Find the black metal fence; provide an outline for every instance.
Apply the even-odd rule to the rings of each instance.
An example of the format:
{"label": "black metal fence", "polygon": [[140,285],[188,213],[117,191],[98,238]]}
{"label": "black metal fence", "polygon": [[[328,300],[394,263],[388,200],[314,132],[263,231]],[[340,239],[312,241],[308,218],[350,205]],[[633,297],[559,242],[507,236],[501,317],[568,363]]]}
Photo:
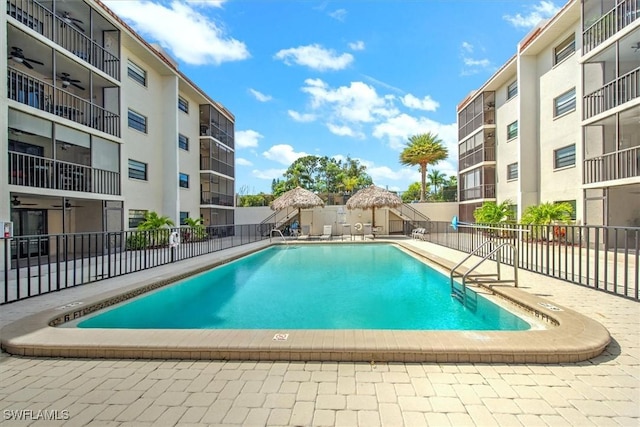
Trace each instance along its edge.
{"label": "black metal fence", "polygon": [[[640,227],[620,227],[557,225],[534,226],[530,225],[502,225],[498,227],[462,226],[455,231],[450,223],[431,221],[429,233],[422,235],[424,240],[450,248],[469,253],[487,241],[508,242],[514,245],[518,251],[515,257],[509,250],[502,253],[502,261],[510,265],[516,262],[519,268],[573,283],[633,299],[639,301],[640,266],[639,262],[640,242]],[[488,245],[477,255],[484,256],[493,248]]]}
{"label": "black metal fence", "polygon": [[[17,236],[10,239],[0,239],[1,267],[0,305],[21,300],[35,296],[123,275],[218,251],[267,239],[273,224],[252,224],[195,228],[186,227],[145,231],[135,230],[128,231],[25,236]],[[171,233],[177,232],[179,245],[171,246]]]}

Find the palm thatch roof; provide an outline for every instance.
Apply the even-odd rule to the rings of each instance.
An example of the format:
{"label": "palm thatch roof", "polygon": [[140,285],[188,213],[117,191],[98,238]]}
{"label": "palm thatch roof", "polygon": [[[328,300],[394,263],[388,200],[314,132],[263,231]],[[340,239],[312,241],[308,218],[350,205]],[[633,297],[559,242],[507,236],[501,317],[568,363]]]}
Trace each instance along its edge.
{"label": "palm thatch roof", "polygon": [[374,185],[372,185],[357,192],[347,201],[346,206],[349,209],[364,209],[386,207],[397,207],[403,204],[402,200],[394,193]]}
{"label": "palm thatch roof", "polygon": [[296,188],[286,192],[272,202],[271,207],[272,210],[280,210],[290,208],[304,209],[319,206],[324,206],[324,203],[322,199],[311,191],[296,186]]}

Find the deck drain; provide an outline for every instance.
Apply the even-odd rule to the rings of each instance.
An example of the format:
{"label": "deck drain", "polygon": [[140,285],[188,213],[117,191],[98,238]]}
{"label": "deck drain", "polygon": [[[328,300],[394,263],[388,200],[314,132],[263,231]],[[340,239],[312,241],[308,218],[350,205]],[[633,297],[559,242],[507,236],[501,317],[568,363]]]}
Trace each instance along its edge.
{"label": "deck drain", "polygon": [[57,308],[57,310],[62,310],[84,304],[83,302],[73,302]]}
{"label": "deck drain", "polygon": [[561,311],[563,310],[559,308],[554,305],[549,303],[540,302],[537,304],[552,311]]}
{"label": "deck drain", "polygon": [[279,334],[275,334],[273,338],[274,341],[287,341],[289,334],[277,333]]}

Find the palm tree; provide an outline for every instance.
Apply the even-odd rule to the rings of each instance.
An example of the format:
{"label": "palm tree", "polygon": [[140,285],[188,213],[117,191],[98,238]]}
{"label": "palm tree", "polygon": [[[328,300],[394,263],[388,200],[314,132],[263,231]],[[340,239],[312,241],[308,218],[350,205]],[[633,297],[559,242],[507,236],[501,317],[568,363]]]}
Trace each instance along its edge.
{"label": "palm tree", "polygon": [[174,222],[170,218],[166,216],[159,216],[155,211],[151,211],[146,213],[144,217],[144,221],[139,224],[137,228],[141,230],[155,230],[166,227],[170,227],[174,226]]}
{"label": "palm tree", "polygon": [[[438,170],[433,168],[427,177],[429,185],[433,186],[434,190],[434,194],[438,194],[442,190],[442,186],[446,183],[447,178],[447,174],[443,174]],[[440,186],[440,191],[439,189]]]}
{"label": "palm tree", "polygon": [[407,145],[400,154],[400,163],[404,165],[411,166],[419,165],[421,174],[421,188],[420,201],[424,201],[425,197],[427,165],[436,163],[447,158],[448,151],[436,134],[429,133],[415,135],[410,137]]}

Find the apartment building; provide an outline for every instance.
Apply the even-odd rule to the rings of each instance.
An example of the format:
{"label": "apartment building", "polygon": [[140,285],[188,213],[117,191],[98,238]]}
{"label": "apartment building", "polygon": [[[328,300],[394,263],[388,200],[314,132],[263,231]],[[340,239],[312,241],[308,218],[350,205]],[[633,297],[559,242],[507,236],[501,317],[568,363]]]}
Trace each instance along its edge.
{"label": "apartment building", "polygon": [[[175,61],[159,47],[149,44],[99,1],[9,0],[0,4],[0,86],[0,151],[7,153],[0,179],[0,221],[13,221],[14,235],[24,235],[123,230],[136,227],[146,212],[155,211],[179,224],[186,218],[203,218],[206,225],[232,225],[234,221],[234,116],[181,73]],[[40,248],[22,248],[26,251],[46,252],[51,249],[44,245]]]}
{"label": "apartment building", "polygon": [[[567,3],[553,18],[537,27],[518,44],[516,53],[480,88],[472,93],[458,106],[460,219],[473,222],[473,211],[487,201],[511,201],[518,219],[527,207],[545,202],[568,202],[574,206],[575,221],[587,224],[640,226],[639,113],[640,20],[636,20],[640,7],[638,1],[604,1],[574,0]],[[602,19],[615,21],[616,32],[607,24],[602,24]],[[610,32],[597,31],[598,26],[605,26]],[[632,57],[635,44],[639,48],[636,57]]]}

